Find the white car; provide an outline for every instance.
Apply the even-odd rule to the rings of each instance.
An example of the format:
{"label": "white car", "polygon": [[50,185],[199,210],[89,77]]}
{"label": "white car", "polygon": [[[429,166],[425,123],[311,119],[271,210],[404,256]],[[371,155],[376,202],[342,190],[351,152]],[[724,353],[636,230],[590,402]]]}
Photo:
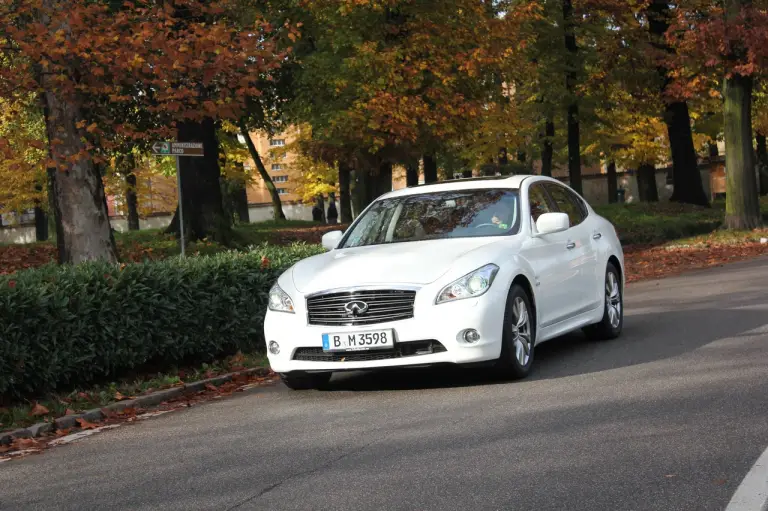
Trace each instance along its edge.
{"label": "white car", "polygon": [[624,257],[615,229],[572,190],[555,179],[537,176],[515,176],[446,182],[394,191],[375,200],[346,231],[327,232],[321,243],[329,252],[300,261],[281,275],[271,291],[264,327],[270,365],[291,389],[319,388],[328,382],[333,372],[442,364],[474,365],[488,363],[510,378],[524,378],[532,367],[535,345],[582,327],[592,337],[606,339],[620,335],[623,324]]}

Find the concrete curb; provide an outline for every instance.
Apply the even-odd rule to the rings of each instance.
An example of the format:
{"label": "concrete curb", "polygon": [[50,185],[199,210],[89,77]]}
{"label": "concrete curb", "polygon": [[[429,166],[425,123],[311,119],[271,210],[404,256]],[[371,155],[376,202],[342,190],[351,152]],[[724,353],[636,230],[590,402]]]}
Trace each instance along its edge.
{"label": "concrete curb", "polygon": [[129,400],[123,400],[101,408],[92,409],[82,413],[60,417],[51,422],[41,422],[28,427],[11,431],[0,433],[0,445],[7,445],[17,438],[34,438],[57,430],[77,427],[77,419],[83,419],[89,422],[97,422],[106,417],[104,411],[117,413],[127,408],[148,408],[184,395],[198,392],[205,389],[206,385],[219,385],[227,382],[240,375],[251,376],[266,376],[270,371],[266,368],[254,368],[246,370],[227,374],[204,380],[194,382],[181,386],[155,392]]}

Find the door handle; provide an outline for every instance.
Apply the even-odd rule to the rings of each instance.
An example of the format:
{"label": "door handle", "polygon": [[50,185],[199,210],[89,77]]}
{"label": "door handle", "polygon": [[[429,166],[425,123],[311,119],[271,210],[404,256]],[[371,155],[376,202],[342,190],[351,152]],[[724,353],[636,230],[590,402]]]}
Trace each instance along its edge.
{"label": "door handle", "polygon": [[575,248],[576,247],[576,243],[574,242],[568,242],[566,246],[567,249],[570,250]]}
{"label": "door handle", "polygon": [[598,233],[593,234],[593,236],[592,236],[594,240],[598,240],[601,239],[602,235],[602,234],[598,232]]}

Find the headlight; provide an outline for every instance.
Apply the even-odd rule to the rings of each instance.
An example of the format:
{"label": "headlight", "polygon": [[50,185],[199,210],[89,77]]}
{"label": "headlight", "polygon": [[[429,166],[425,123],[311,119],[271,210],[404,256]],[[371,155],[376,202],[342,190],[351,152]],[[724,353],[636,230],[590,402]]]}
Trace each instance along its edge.
{"label": "headlight", "polygon": [[292,300],[289,295],[276,284],[271,289],[269,293],[269,310],[279,312],[294,313],[294,306]]}
{"label": "headlight", "polygon": [[441,290],[436,299],[436,304],[439,304],[451,301],[481,296],[488,291],[500,267],[493,264],[489,264],[466,275],[448,285]]}

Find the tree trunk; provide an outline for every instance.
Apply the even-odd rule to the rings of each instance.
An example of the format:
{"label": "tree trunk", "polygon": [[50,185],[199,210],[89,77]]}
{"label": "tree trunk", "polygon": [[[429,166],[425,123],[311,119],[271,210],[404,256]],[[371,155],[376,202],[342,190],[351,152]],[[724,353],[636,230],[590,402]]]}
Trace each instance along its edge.
{"label": "tree trunk", "polygon": [[249,223],[250,221],[247,191],[245,184],[238,180],[232,191],[232,197],[235,208],[235,213],[239,223]]}
{"label": "tree trunk", "polygon": [[504,166],[508,164],[509,162],[508,152],[506,147],[502,147],[499,152],[499,157],[498,162],[500,166]]}
{"label": "tree trunk", "polygon": [[555,135],[555,125],[551,120],[547,120],[545,126],[545,136],[543,141],[542,156],[542,163],[541,174],[544,176],[552,176],[553,152],[553,138]]}
{"label": "tree trunk", "polygon": [[83,118],[78,104],[73,100],[65,100],[55,93],[56,88],[52,75],[43,77],[46,128],[51,156],[58,168],[49,173],[52,181],[52,196],[57,224],[57,240],[60,263],[78,263],[91,260],[102,260],[115,263],[119,259],[110,226],[102,178],[98,168],[89,157],[75,157],[79,154],[87,154],[82,135],[75,127]]}
{"label": "tree trunk", "polygon": [[135,231],[140,229],[140,222],[138,208],[138,201],[136,189],[137,183],[137,179],[135,174],[132,172],[125,176],[126,188],[125,194],[126,200],[128,230]]}
{"label": "tree trunk", "polygon": [[355,171],[354,175],[355,177],[354,186],[352,190],[352,198],[354,205],[355,214],[360,215],[370,202],[369,197],[370,186],[369,183],[370,178],[369,173],[369,169],[363,168],[361,163]]}
{"label": "tree trunk", "polygon": [[[707,206],[709,202],[705,192],[698,166],[698,161],[692,135],[690,116],[687,103],[683,101],[676,101],[665,104],[664,120],[667,126],[673,166],[673,193],[670,200],[678,202]],[[669,2],[660,0],[652,0],[647,10],[649,25],[649,30],[656,40],[654,43],[656,47],[671,54],[675,51],[665,43],[664,38],[669,28]],[[657,67],[657,74],[662,78],[661,95],[666,96],[667,88],[672,81],[668,69],[661,65]]]}
{"label": "tree trunk", "polygon": [[568,153],[569,184],[577,193],[582,194],[580,146],[580,133],[579,106],[576,91],[578,49],[576,41],[572,0],[563,0],[563,9],[565,40],[565,47],[570,56],[570,66],[566,74],[566,86],[570,99],[567,112],[567,131]]}
{"label": "tree trunk", "polygon": [[759,186],[761,195],[768,195],[768,147],[766,143],[766,136],[761,133],[757,133],[757,150],[758,172]]}
{"label": "tree trunk", "polygon": [[376,174],[372,182],[372,188],[371,201],[372,201],[381,196],[392,191],[392,185],[393,165],[389,162],[383,162],[379,167],[377,176]]}
{"label": "tree trunk", "polygon": [[250,154],[265,185],[269,191],[273,208],[273,220],[285,220],[286,218],[282,208],[281,200],[278,192],[270,176],[265,167],[255,146],[245,123],[241,122],[239,126],[241,134],[244,138]]}
{"label": "tree trunk", "polygon": [[708,153],[710,161],[712,161],[716,160],[719,156],[719,149],[717,143],[709,140],[708,145]]}
{"label": "tree trunk", "polygon": [[[183,142],[203,142],[205,157],[179,157],[179,169],[181,177],[181,190],[186,241],[194,241],[208,238],[226,246],[230,244],[232,235],[231,220],[225,213],[221,188],[221,176],[219,162],[219,143],[216,133],[216,123],[209,117],[200,122],[186,121],[178,124],[178,141]],[[178,208],[167,232],[179,234]]]}
{"label": "tree trunk", "polygon": [[438,181],[437,170],[437,165],[434,156],[426,153],[423,157],[424,173],[424,179],[426,184],[434,183]]}
{"label": "tree trunk", "polygon": [[38,205],[34,208],[35,231],[36,235],[36,241],[40,242],[48,240],[49,233],[48,228],[48,216],[43,208]]}
{"label": "tree trunk", "polygon": [[325,203],[324,198],[322,194],[321,194],[316,197],[316,207],[318,207],[320,211],[320,220],[322,224],[327,224],[327,220],[325,208]]}
{"label": "tree trunk", "polygon": [[406,187],[418,186],[419,182],[419,168],[418,163],[410,162],[406,167]]}
{"label": "tree trunk", "polygon": [[658,202],[659,199],[654,166],[649,164],[642,164],[637,171],[637,182],[640,201],[645,202]]}
{"label": "tree trunk", "polygon": [[614,203],[618,202],[618,190],[617,173],[615,160],[608,163],[607,170],[608,201],[610,203]]}
{"label": "tree trunk", "polygon": [[342,224],[348,224],[352,222],[352,215],[350,191],[350,169],[347,164],[340,162],[339,165],[339,190],[340,218]]}
{"label": "tree trunk", "polygon": [[754,152],[752,144],[752,123],[751,114],[752,92],[752,78],[734,74],[724,80],[724,127],[726,150],[726,227],[730,229],[749,230],[761,226],[761,218],[757,180],[755,172]]}

